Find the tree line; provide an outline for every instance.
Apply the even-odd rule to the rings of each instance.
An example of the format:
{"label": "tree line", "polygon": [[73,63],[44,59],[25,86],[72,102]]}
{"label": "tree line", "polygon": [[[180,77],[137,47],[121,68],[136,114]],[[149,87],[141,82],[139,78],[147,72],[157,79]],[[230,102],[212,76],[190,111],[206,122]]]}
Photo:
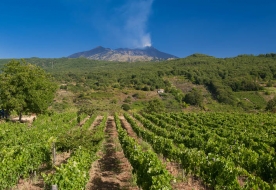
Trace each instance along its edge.
{"label": "tree line", "polygon": [[[97,90],[104,90],[108,88],[116,88],[120,89],[129,88],[146,91],[151,91],[159,89],[165,89],[165,91],[174,95],[176,100],[196,105],[202,104],[202,93],[198,90],[193,90],[188,93],[184,94],[177,89],[175,89],[167,78],[177,76],[185,77],[189,81],[197,85],[204,85],[211,94],[214,99],[223,104],[236,105],[238,102],[234,95],[235,92],[254,91],[260,91],[266,86],[273,86],[276,79],[276,57],[274,53],[269,54],[261,54],[257,56],[251,55],[240,55],[236,57],[228,58],[217,58],[202,54],[194,54],[185,58],[159,62],[140,62],[130,63],[90,60],[83,58],[78,58],[74,59],[70,58],[48,59],[31,58],[25,60],[42,68],[53,76],[60,83],[67,84],[60,87],[65,88],[74,92],[84,92],[90,89]],[[0,60],[0,65],[6,61]]]}

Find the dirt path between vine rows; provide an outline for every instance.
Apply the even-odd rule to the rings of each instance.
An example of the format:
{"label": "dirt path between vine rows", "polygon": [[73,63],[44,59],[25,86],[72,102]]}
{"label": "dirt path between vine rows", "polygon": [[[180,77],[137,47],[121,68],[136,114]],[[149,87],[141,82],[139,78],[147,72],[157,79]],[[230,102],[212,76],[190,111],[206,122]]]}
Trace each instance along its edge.
{"label": "dirt path between vine rows", "polygon": [[121,189],[138,190],[138,188],[132,181],[132,167],[128,161],[125,157],[122,149],[119,142],[114,117],[109,116],[107,121],[106,130],[105,128],[106,137],[105,141],[103,145],[103,150],[99,154],[100,159],[94,162],[90,171],[90,181],[86,186],[86,190],[117,190]]}
{"label": "dirt path between vine rows", "polygon": [[[183,171],[181,168],[179,163],[171,162],[167,161],[159,156],[161,161],[166,165],[166,169],[174,176],[175,180],[175,182],[172,182],[172,186],[174,190],[207,190],[208,188],[204,186],[200,180],[192,176],[184,176],[185,180],[183,180]],[[122,127],[127,131],[128,135],[134,138],[140,143],[144,141],[140,138],[139,138],[133,130],[131,126],[125,118],[124,116],[120,116],[119,118],[122,124]],[[142,124],[134,118],[132,117],[137,123],[139,126],[144,128]]]}
{"label": "dirt path between vine rows", "polygon": [[100,124],[103,119],[103,116],[97,116],[89,128],[89,130],[93,130],[94,127]]}

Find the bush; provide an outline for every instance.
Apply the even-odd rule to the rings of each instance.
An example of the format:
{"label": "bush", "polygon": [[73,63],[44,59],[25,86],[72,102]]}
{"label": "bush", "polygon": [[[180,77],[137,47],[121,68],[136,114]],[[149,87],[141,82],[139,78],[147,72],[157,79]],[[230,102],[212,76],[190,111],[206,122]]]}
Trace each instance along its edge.
{"label": "bush", "polygon": [[203,97],[202,93],[198,90],[194,88],[192,91],[185,95],[184,100],[184,102],[189,103],[187,104],[193,105],[202,106],[203,102]]}
{"label": "bush", "polygon": [[273,86],[273,82],[270,80],[269,80],[266,85],[266,87],[272,87]]}
{"label": "bush", "polygon": [[269,100],[267,104],[266,109],[268,111],[276,112],[276,95],[273,99]]}
{"label": "bush", "polygon": [[149,101],[146,108],[144,110],[145,112],[150,113],[161,113],[165,111],[165,107],[163,102],[162,101],[158,99],[154,99],[154,100]]}
{"label": "bush", "polygon": [[60,89],[67,90],[67,85],[62,85],[61,84]]}
{"label": "bush", "polygon": [[138,92],[140,93],[136,93],[131,96],[136,99],[141,99],[146,98],[146,95],[144,93]]}
{"label": "bush", "polygon": [[117,100],[115,99],[113,99],[109,102],[112,104],[117,104]]}
{"label": "bush", "polygon": [[150,88],[147,86],[145,86],[141,89],[144,91],[150,91]]}
{"label": "bush", "polygon": [[213,95],[214,97],[218,102],[227,104],[231,105],[235,105],[236,102],[234,97],[233,94],[232,89],[222,84],[218,81],[209,81],[211,82],[207,85],[209,89],[209,90]]}
{"label": "bush", "polygon": [[269,91],[265,91],[265,95],[270,95],[272,93]]}
{"label": "bush", "polygon": [[129,105],[128,104],[124,104],[120,107],[125,111],[127,111],[131,109]]}
{"label": "bush", "polygon": [[125,99],[123,102],[128,103],[132,102],[131,101],[131,97],[129,96],[126,98]]}

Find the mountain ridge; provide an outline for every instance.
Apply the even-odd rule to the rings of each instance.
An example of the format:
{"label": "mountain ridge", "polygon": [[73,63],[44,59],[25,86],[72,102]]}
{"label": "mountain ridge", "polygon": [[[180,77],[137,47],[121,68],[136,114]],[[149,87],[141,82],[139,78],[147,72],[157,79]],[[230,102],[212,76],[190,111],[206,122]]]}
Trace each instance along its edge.
{"label": "mountain ridge", "polygon": [[106,48],[101,46],[97,46],[97,47],[87,51],[78,52],[70,55],[69,54],[68,58],[73,58],[84,57],[88,59],[97,60],[118,61],[125,62],[146,61],[159,61],[178,58],[179,57],[166,53],[162,52],[158,50],[152,46],[148,46],[143,48],[137,48],[133,49],[129,48],[120,48],[114,49]]}

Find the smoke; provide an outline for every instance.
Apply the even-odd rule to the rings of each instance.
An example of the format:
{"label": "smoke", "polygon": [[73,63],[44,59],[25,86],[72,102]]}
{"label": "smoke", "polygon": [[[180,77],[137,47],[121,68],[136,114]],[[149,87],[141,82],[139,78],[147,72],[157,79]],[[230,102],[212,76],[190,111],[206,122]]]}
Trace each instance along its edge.
{"label": "smoke", "polygon": [[122,30],[122,35],[123,33],[126,38],[124,40],[128,46],[136,47],[140,47],[151,46],[151,38],[150,33],[147,32],[147,24],[148,18],[150,14],[153,1],[154,0],[130,0],[127,4],[122,7],[123,18],[125,18],[125,22],[123,27]]}
{"label": "smoke", "polygon": [[122,45],[125,47],[134,48],[142,48],[146,46],[151,46],[151,37],[149,32],[147,32],[147,22],[150,15],[151,11],[152,4],[154,0],[123,0],[124,4],[118,7],[113,8],[112,13],[108,15],[108,17],[102,15],[98,15],[97,18],[104,18],[103,22],[105,25],[101,25],[101,30],[105,30],[104,33],[107,33],[107,36],[112,39],[112,42],[109,41],[109,44],[112,43],[117,45],[115,46]]}

